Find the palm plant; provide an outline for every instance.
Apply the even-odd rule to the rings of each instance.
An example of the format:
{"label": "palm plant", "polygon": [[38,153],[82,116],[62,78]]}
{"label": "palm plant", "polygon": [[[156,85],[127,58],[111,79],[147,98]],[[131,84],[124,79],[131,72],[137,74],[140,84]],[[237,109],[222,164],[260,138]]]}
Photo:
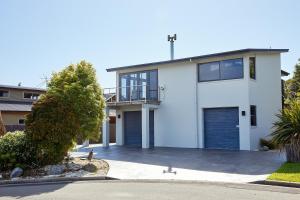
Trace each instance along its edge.
{"label": "palm plant", "polygon": [[294,100],[290,102],[289,107],[286,108],[282,110],[280,114],[277,115],[278,120],[274,123],[274,130],[271,135],[272,137],[272,142],[273,142],[278,145],[281,149],[285,149],[286,151],[287,161],[290,162],[300,162],[300,105],[299,101],[295,100]]}

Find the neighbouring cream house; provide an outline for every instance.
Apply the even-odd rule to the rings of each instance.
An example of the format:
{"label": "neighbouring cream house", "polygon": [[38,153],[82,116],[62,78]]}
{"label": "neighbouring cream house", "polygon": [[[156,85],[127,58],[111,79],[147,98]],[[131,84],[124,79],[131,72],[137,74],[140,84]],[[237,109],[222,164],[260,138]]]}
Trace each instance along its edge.
{"label": "neighbouring cream house", "polygon": [[41,88],[26,87],[20,86],[0,85],[0,109],[3,120],[5,126],[7,131],[24,130],[25,124],[25,116],[31,112],[31,108],[33,103],[37,100],[40,94],[41,94],[47,91]]}

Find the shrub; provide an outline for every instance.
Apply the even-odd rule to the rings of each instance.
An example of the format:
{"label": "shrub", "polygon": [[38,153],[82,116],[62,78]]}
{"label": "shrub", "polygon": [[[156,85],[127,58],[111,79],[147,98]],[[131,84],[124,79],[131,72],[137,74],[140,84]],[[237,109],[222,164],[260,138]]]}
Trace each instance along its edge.
{"label": "shrub", "polygon": [[47,93],[41,96],[39,100],[33,105],[32,112],[27,117],[25,130],[29,137],[38,144],[39,152],[39,158],[43,164],[52,164],[62,161],[64,157],[73,146],[77,138],[81,138],[82,140],[99,137],[100,126],[104,117],[104,113],[103,111],[105,104],[101,88],[97,83],[95,70],[93,69],[92,65],[84,61],[83,61],[75,65],[71,65],[60,72],[53,75],[48,86]]}
{"label": "shrub", "polygon": [[1,113],[1,110],[0,112],[0,136],[4,135],[6,132],[6,131],[3,121]]}
{"label": "shrub", "polygon": [[279,148],[284,149],[286,150],[287,158],[288,161],[293,162],[300,162],[300,103],[297,101],[292,101],[289,106],[289,107],[282,110],[281,113],[277,115],[278,119],[274,124],[274,130],[272,134],[271,133],[273,143],[279,146]]}
{"label": "shrub", "polygon": [[4,135],[5,136],[0,137],[0,169],[3,170],[11,169],[17,166],[25,168],[28,167],[35,167],[37,163],[36,153],[36,149],[35,145],[31,141],[24,132],[20,131],[15,131],[17,132],[9,132]]}

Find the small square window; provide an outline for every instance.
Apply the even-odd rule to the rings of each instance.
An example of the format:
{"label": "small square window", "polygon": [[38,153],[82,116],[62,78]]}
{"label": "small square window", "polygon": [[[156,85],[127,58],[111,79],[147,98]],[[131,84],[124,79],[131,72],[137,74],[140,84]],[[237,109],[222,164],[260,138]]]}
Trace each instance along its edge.
{"label": "small square window", "polygon": [[25,123],[25,119],[19,119],[19,125],[24,125]]}
{"label": "small square window", "polygon": [[251,126],[257,126],[257,121],[256,106],[255,105],[251,105],[250,108],[250,120]]}
{"label": "small square window", "polygon": [[249,63],[250,77],[252,79],[256,79],[256,58],[254,57],[250,57],[249,59]]}

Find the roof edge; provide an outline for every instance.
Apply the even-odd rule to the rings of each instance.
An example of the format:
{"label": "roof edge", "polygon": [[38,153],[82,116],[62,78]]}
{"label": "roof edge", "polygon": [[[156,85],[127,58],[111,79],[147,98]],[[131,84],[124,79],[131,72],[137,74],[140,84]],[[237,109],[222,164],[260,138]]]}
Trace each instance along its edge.
{"label": "roof edge", "polygon": [[107,68],[106,70],[107,72],[111,72],[120,70],[125,69],[136,68],[140,67],[157,65],[174,63],[179,62],[189,61],[195,59],[201,59],[215,57],[231,55],[239,54],[243,53],[258,52],[273,52],[284,53],[289,51],[289,49],[266,49],[250,48],[246,48],[248,49],[244,49],[229,51],[216,53],[203,55],[190,57],[181,58],[172,60],[168,60],[155,62],[147,63],[132,65],[125,66],[119,67]]}

